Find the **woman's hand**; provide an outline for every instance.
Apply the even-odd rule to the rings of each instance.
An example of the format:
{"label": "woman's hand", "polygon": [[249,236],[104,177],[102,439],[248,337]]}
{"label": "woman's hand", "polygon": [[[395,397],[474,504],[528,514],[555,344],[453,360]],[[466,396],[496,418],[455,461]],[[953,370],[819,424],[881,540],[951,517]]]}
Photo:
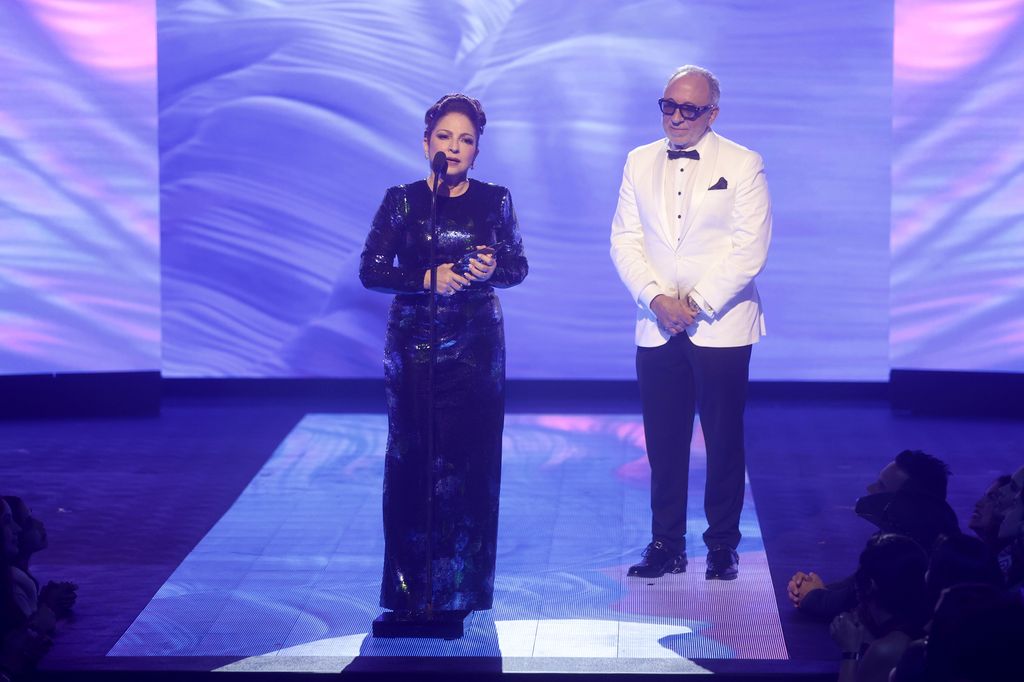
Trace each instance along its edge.
{"label": "woman's hand", "polygon": [[[496,256],[492,253],[487,253],[472,257],[469,263],[469,272],[467,273],[472,280],[477,281],[487,281],[493,274],[497,266]],[[479,250],[486,247],[479,245],[475,248]]]}
{"label": "woman's hand", "polygon": [[830,626],[830,633],[833,639],[843,652],[859,652],[866,636],[866,631],[855,611],[848,611],[840,614],[834,618]]}
{"label": "woman's hand", "polygon": [[[437,285],[436,290],[439,295],[451,295],[470,285],[470,279],[458,274],[452,270],[454,263],[445,263],[437,267]],[[431,271],[427,270],[424,275],[423,281],[424,289],[430,290],[430,275]]]}
{"label": "woman's hand", "polygon": [[77,598],[77,587],[74,583],[49,581],[39,592],[38,603],[48,605],[58,618],[63,618],[68,616]]}

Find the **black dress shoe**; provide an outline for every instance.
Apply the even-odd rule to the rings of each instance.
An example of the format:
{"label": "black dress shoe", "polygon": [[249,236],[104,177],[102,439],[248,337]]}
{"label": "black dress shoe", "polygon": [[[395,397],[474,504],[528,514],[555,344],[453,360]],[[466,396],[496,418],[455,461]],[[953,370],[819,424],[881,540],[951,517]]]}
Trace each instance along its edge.
{"label": "black dress shoe", "polygon": [[735,580],[738,576],[738,555],[736,551],[729,547],[715,547],[710,550],[707,557],[706,579]]}
{"label": "black dress shoe", "polygon": [[687,559],[685,551],[673,553],[660,541],[652,541],[643,552],[641,562],[630,567],[627,575],[631,577],[656,578],[668,573],[677,574],[686,571]]}
{"label": "black dress shoe", "polygon": [[460,639],[465,633],[464,620],[467,611],[437,611],[429,612],[422,610],[411,611],[407,610],[386,611],[375,619],[372,626],[372,633],[375,638],[440,638],[449,640]]}

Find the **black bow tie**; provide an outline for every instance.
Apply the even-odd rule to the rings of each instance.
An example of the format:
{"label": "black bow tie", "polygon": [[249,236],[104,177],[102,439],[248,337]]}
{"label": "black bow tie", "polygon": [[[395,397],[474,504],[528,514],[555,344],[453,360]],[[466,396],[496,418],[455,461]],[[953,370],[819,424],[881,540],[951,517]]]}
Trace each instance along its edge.
{"label": "black bow tie", "polygon": [[673,160],[681,158],[688,158],[698,160],[701,158],[697,151],[692,149],[676,150],[669,149],[667,152],[668,159]]}

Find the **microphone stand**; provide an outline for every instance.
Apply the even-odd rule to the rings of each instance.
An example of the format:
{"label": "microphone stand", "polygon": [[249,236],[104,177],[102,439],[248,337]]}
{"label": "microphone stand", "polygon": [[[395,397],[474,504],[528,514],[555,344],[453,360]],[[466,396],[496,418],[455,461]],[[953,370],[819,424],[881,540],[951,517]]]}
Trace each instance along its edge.
{"label": "microphone stand", "polygon": [[435,613],[433,587],[433,519],[434,487],[433,466],[436,452],[435,433],[435,402],[434,395],[435,369],[437,358],[437,196],[440,183],[446,178],[447,160],[443,152],[438,152],[433,159],[431,166],[434,178],[431,190],[431,201],[429,221],[429,261],[430,265],[429,314],[430,344],[427,387],[428,391],[426,408],[427,420],[427,438],[425,472],[426,527],[425,564],[427,600],[425,613],[420,617],[405,619],[396,616],[394,612],[385,612],[373,622],[373,637],[401,637],[458,639],[464,635],[463,618],[453,612]]}
{"label": "microphone stand", "polygon": [[440,168],[436,158],[432,164],[434,178],[431,195],[429,260],[430,264],[430,288],[429,311],[430,345],[427,390],[427,459],[425,476],[426,484],[426,535],[425,558],[427,601],[426,610],[427,620],[433,619],[433,513],[434,491],[433,468],[435,453],[435,368],[437,360],[437,332],[436,325],[437,303],[437,195],[440,183],[444,179],[447,162]]}

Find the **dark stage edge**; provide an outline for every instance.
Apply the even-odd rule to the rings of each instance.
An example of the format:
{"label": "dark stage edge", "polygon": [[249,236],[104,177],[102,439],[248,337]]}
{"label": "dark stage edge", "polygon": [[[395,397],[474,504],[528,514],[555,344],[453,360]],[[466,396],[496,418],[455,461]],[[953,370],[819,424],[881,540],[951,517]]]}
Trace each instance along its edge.
{"label": "dark stage edge", "polygon": [[[545,672],[546,658],[504,659],[505,671],[501,670],[502,660],[487,658],[376,657],[372,659],[296,658],[294,664],[305,669],[300,672],[273,669],[237,671],[219,670],[240,660],[227,657],[119,657],[61,662],[68,667],[40,670],[31,679],[43,682],[89,682],[107,680],[133,680],[161,682],[175,680],[285,680],[299,682],[321,682],[327,675],[336,675],[348,680],[384,681],[389,680],[451,680],[455,681],[490,680],[534,680],[540,682],[630,682],[712,675],[723,682],[752,682],[758,680],[797,680],[803,682],[821,682],[835,680],[837,664],[823,661],[784,661],[712,660],[693,659],[693,663],[708,671],[690,675],[678,672],[658,671],[654,664],[644,671],[610,667],[607,672],[589,672],[591,659],[580,659],[579,672]],[[560,658],[550,662],[563,669],[572,667],[572,659]]]}
{"label": "dark stage edge", "polygon": [[[748,398],[756,400],[835,401],[863,400],[886,401],[893,411],[923,415],[989,417],[1024,419],[1024,373],[996,372],[901,370],[891,370],[888,382],[812,381],[750,381]],[[379,379],[195,379],[163,378],[162,393],[168,397],[307,400],[327,405],[335,404],[348,409],[383,410],[383,381]],[[568,380],[510,379],[507,383],[507,410],[513,412],[575,412],[582,403],[592,413],[633,411],[639,403],[639,392],[635,380]]]}
{"label": "dark stage edge", "polygon": [[[328,409],[383,411],[383,380],[370,379],[290,378],[286,379],[164,378],[156,371],[135,372],[64,373],[0,376],[0,419],[47,418],[114,416],[151,416],[159,413],[163,398],[214,398],[240,400],[272,399],[313,403]],[[1024,419],[1024,373],[911,370],[893,369],[887,382],[752,381],[748,395],[755,400],[887,400],[894,411],[925,415],[970,416]],[[587,403],[591,412],[620,412],[634,409],[640,399],[635,380],[560,380],[514,379],[507,382],[508,411],[527,412],[575,411],[579,402]]]}
{"label": "dark stage edge", "polygon": [[905,370],[893,369],[890,374],[890,387],[891,403],[894,410],[925,414],[953,416],[987,416],[1024,419],[1024,373],[915,370]]}
{"label": "dark stage edge", "polygon": [[[162,397],[183,402],[215,400],[236,404],[264,404],[270,400],[282,405],[302,406],[309,411],[386,412],[383,379],[337,379],[315,378],[289,379],[197,379],[163,378]],[[506,382],[506,413],[618,414],[638,412],[640,401],[636,380],[563,380],[511,379]],[[749,399],[757,401],[888,401],[889,384],[885,382],[819,382],[753,381],[749,388]]]}
{"label": "dark stage edge", "polygon": [[158,370],[152,371],[77,373],[55,373],[0,376],[0,419],[46,418],[114,416],[155,416],[160,410],[162,378]]}

